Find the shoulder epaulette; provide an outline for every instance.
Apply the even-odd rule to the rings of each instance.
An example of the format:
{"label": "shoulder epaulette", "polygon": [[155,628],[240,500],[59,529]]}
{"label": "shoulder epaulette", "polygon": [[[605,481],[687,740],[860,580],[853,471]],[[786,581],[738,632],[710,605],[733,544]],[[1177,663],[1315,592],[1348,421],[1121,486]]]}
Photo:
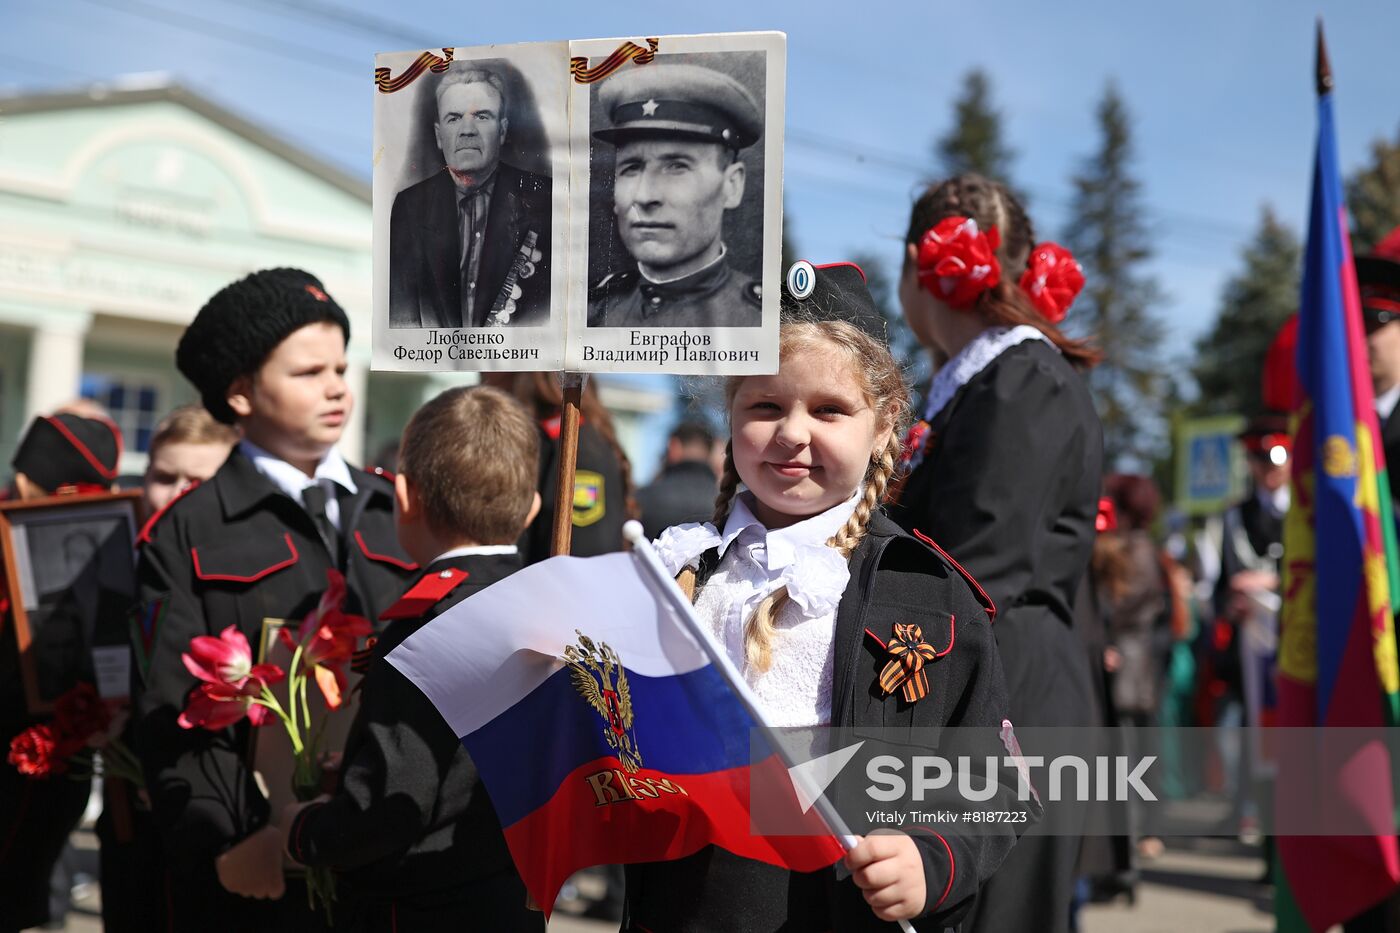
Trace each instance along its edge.
{"label": "shoulder epaulette", "polygon": [[385,480],[392,484],[395,482],[396,475],[395,473],[380,466],[376,466],[371,469],[366,471]]}
{"label": "shoulder epaulette", "polygon": [[969,585],[978,601],[987,613],[989,622],[994,621],[997,610],[992,600],[972,575],[966,570],[950,555],[928,536],[915,529],[911,531],[915,537],[936,551]]}
{"label": "shoulder epaulette", "polygon": [[455,568],[447,568],[441,571],[425,575],[406,592],[388,609],[380,615],[380,619],[388,621],[409,618],[416,618],[422,615],[444,598],[470,576],[466,571]]}
{"label": "shoulder epaulette", "polygon": [[137,538],[137,547],[152,543],[154,536],[155,527],[161,518],[169,512],[174,505],[187,495],[195,490],[200,484],[200,480],[195,480],[175,495],[169,502],[150,517],[143,526]]}

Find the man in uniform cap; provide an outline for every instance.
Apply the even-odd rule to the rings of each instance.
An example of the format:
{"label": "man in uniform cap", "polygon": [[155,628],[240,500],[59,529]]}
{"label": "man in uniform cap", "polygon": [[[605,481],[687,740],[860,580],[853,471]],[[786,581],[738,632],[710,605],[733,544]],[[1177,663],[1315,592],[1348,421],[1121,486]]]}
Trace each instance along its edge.
{"label": "man in uniform cap", "polygon": [[592,135],[616,147],[614,205],[619,237],[635,264],[605,277],[589,291],[588,325],[611,327],[719,327],[758,326],[761,322],[761,285],[731,269],[722,238],[723,216],[742,202],[746,168],[738,153],[759,139],[764,121],[751,93],[732,77],[702,66],[654,64],[625,70],[602,84],[598,93],[610,124]]}
{"label": "man in uniform cap", "polygon": [[1400,327],[1393,323],[1400,319],[1400,227],[1396,227],[1369,255],[1357,257],[1355,262],[1361,297],[1372,381],[1392,494],[1400,487],[1400,418],[1395,414],[1400,395]]}

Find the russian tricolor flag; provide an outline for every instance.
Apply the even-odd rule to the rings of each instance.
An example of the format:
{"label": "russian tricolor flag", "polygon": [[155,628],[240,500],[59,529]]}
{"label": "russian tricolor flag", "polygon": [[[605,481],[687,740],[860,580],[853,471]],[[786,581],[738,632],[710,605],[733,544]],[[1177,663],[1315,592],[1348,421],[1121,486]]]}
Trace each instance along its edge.
{"label": "russian tricolor flag", "polygon": [[[815,808],[804,816],[781,756],[750,753],[755,716],[734,667],[674,610],[673,596],[644,572],[641,555],[622,553],[587,559],[560,557],[536,564],[470,597],[412,635],[387,658],[424,692],[461,738],[486,786],[527,889],[547,913],[567,876],[589,865],[669,860],[715,845],[741,856],[805,872],[834,864],[844,851]],[[781,826],[810,826],[811,835],[766,837],[751,832],[751,789],[760,796],[768,817],[773,807],[790,808]]]}

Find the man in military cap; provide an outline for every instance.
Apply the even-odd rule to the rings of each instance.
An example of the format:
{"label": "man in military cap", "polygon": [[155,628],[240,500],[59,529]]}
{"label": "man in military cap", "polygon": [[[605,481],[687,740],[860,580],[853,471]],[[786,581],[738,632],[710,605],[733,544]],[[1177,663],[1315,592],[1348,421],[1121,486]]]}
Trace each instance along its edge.
{"label": "man in military cap", "polygon": [[510,122],[504,82],[497,73],[476,66],[450,70],[436,87],[437,115],[433,133],[445,163],[443,169],[398,193],[392,206],[390,233],[390,327],[453,327],[544,324],[549,312],[552,179],[522,170],[500,160]]}
{"label": "man in military cap", "polygon": [[722,235],[724,215],[743,201],[746,168],[738,152],[757,141],[764,127],[760,110],[751,93],[734,78],[702,66],[654,64],[625,70],[602,84],[598,94],[610,124],[592,135],[616,147],[614,205],[619,238],[633,261],[629,268],[611,273],[589,290],[588,325],[608,327],[743,327],[761,324],[761,293],[759,283],[731,269]]}
{"label": "man in military cap", "polygon": [[1355,262],[1361,299],[1371,375],[1392,494],[1400,487],[1400,416],[1395,415],[1400,399],[1400,327],[1394,324],[1400,317],[1400,227],[1396,227],[1369,255],[1357,257]]}

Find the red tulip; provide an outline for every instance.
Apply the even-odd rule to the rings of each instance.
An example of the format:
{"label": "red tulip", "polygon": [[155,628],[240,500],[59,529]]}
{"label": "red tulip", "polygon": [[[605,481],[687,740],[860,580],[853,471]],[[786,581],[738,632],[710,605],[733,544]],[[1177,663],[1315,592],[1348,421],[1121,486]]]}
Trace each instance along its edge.
{"label": "red tulip", "polygon": [[[275,682],[270,676],[270,669],[276,669],[272,664],[253,666],[251,649],[246,638],[233,624],[222,631],[218,637],[198,636],[191,639],[189,653],[182,653],[182,660],[191,674],[208,684],[242,687],[250,677],[267,682]],[[279,670],[277,680],[282,678]]]}
{"label": "red tulip", "polygon": [[188,704],[177,720],[180,726],[187,729],[199,727],[215,731],[230,727],[246,716],[254,726],[261,726],[273,720],[274,714],[266,707],[252,702],[262,694],[264,687],[277,683],[285,678],[285,673],[275,665],[265,664],[252,668],[253,672],[240,685],[204,683],[199,684],[190,696]]}
{"label": "red tulip", "polygon": [[312,672],[329,708],[339,708],[347,685],[345,666],[353,655],[358,639],[372,633],[372,625],[365,617],[343,613],[341,608],[346,594],[345,578],[337,571],[331,569],[328,573],[328,587],[315,610],[303,620],[294,639],[285,627],[279,631],[279,638],[290,651],[301,647],[303,669]]}

